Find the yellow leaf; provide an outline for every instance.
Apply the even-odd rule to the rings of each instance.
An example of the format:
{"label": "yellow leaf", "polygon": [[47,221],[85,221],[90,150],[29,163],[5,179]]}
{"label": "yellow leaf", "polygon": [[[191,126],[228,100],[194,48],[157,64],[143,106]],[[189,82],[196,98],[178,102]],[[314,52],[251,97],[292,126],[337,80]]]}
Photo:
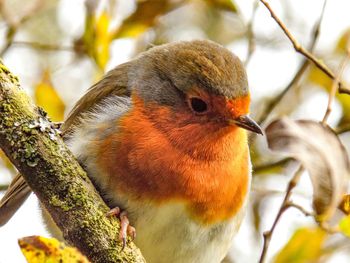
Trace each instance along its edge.
{"label": "yellow leaf", "polygon": [[4,152],[0,149],[0,158],[2,162],[3,162],[5,167],[12,172],[16,171],[15,170],[14,166],[13,165]]}
{"label": "yellow leaf", "polygon": [[336,46],[335,51],[341,53],[346,54],[347,47],[350,45],[350,29],[347,29],[344,33],[340,38]]}
{"label": "yellow leaf", "polygon": [[44,72],[43,76],[41,80],[35,87],[35,100],[37,105],[41,107],[47,112],[49,117],[54,121],[62,121],[64,117],[65,105],[53,86],[51,82],[50,77],[48,72]]}
{"label": "yellow leaf", "polygon": [[328,92],[331,88],[332,84],[332,79],[331,79],[323,72],[317,68],[318,67],[312,65],[310,71],[309,70],[308,80],[313,83],[319,85],[319,86],[325,88]]}
{"label": "yellow leaf", "polygon": [[94,59],[99,68],[103,70],[108,62],[109,56],[109,49],[111,41],[110,25],[111,17],[104,11],[100,14],[92,13],[88,13],[86,19],[85,24],[85,28],[84,33],[81,39],[76,42],[76,44],[80,45],[83,43],[84,50],[87,55]]}
{"label": "yellow leaf", "polygon": [[341,232],[345,235],[350,238],[350,217],[349,215],[344,217],[340,220],[339,224],[339,228]]}
{"label": "yellow leaf", "polygon": [[126,37],[134,37],[144,32],[149,28],[153,26],[156,22],[158,17],[172,10],[180,5],[183,1],[158,0],[151,0],[153,1],[147,0],[149,1],[137,1],[137,6],[135,12],[126,19],[124,20],[122,24],[118,29],[114,36],[115,38]]}
{"label": "yellow leaf", "polygon": [[326,233],[322,230],[318,228],[299,228],[293,235],[289,241],[280,252],[279,252],[274,261],[276,263],[298,263],[309,262],[317,259],[321,255],[322,251],[322,245],[326,237]]}
{"label": "yellow leaf", "polygon": [[86,257],[81,254],[76,248],[66,246],[66,245],[53,238],[47,238],[39,236],[31,236],[19,239],[19,245],[28,263],[51,263],[70,262],[74,262],[89,263]]}
{"label": "yellow leaf", "polygon": [[108,14],[106,12],[102,12],[102,14],[98,17],[96,17],[96,34],[95,45],[96,61],[100,68],[104,69],[108,61],[109,57],[109,48],[111,40],[110,34],[109,31],[110,18]]}
{"label": "yellow leaf", "polygon": [[206,0],[206,2],[215,7],[221,9],[229,11],[236,13],[237,13],[237,8],[235,4],[230,0]]}

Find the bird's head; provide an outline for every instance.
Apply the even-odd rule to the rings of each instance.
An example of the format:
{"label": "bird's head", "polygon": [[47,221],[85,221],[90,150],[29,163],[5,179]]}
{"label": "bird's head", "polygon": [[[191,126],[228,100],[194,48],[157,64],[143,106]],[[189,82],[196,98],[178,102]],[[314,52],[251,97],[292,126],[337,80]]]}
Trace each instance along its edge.
{"label": "bird's head", "polygon": [[191,41],[164,45],[155,47],[144,53],[136,60],[135,66],[128,79],[135,80],[131,84],[135,89],[136,93],[149,108],[155,105],[169,109],[168,115],[174,116],[172,121],[177,122],[179,126],[190,124],[199,125],[212,124],[216,127],[228,127],[235,128],[239,127],[256,133],[263,134],[260,128],[248,115],[249,111],[250,99],[246,74],[243,65],[237,57],[224,47],[209,41]]}

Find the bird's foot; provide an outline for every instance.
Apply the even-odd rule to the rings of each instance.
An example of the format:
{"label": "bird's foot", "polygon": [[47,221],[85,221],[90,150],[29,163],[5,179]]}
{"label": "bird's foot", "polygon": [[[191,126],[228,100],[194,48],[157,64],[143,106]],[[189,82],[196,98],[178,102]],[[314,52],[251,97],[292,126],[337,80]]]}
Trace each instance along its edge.
{"label": "bird's foot", "polygon": [[116,208],[112,208],[109,212],[107,212],[106,216],[111,217],[111,216],[115,216],[119,218],[120,220],[120,225],[121,227],[119,235],[119,239],[122,243],[122,250],[124,249],[126,244],[127,236],[130,236],[132,240],[134,240],[136,236],[136,232],[135,228],[130,225],[129,220],[127,216],[127,212],[125,210],[123,211],[118,207],[114,207]]}

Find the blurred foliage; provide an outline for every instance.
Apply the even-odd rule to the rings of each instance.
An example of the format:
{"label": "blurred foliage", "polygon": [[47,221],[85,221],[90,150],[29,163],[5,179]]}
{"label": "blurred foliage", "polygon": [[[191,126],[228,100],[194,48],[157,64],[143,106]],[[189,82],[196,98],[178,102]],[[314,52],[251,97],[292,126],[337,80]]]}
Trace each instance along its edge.
{"label": "blurred foliage", "polygon": [[64,103],[53,86],[50,78],[50,74],[48,71],[44,71],[42,78],[39,83],[36,84],[34,88],[35,92],[34,96],[36,104],[44,109],[48,114],[52,121],[62,121],[64,118],[65,105]]}
{"label": "blurred foliage", "polygon": [[[332,80],[316,67],[312,66],[311,70],[309,71],[308,80],[312,83],[317,85],[321,88],[325,89],[328,93],[330,91],[333,83]],[[345,94],[341,94],[337,93],[336,96],[337,101],[339,102],[343,110],[341,119],[339,125],[350,122],[350,102],[349,95]]]}
{"label": "blurred foliage", "polygon": [[[88,13],[85,23],[85,30],[82,39],[85,48],[85,52],[91,57],[92,57],[98,66],[103,70],[108,62],[109,56],[109,48],[111,41],[110,27],[110,22],[111,18],[107,12],[104,11],[100,14],[93,13],[93,14]],[[76,43],[80,43],[79,39]]]}
{"label": "blurred foliage", "polygon": [[51,263],[72,262],[89,263],[86,257],[81,254],[76,248],[66,246],[66,245],[53,238],[47,238],[39,236],[31,236],[19,239],[19,244],[20,248],[28,263],[44,263],[42,262]]}
{"label": "blurred foliage", "polygon": [[0,159],[2,163],[3,161],[3,163],[7,169],[13,173],[15,170],[15,168],[7,157],[4,152],[0,149]]}
{"label": "blurred foliage", "polygon": [[235,12],[235,14],[238,10],[236,6],[233,1],[229,0],[205,0],[214,8],[221,8],[221,9],[233,12]]}
{"label": "blurred foliage", "polygon": [[345,235],[350,238],[350,217],[349,215],[345,217],[340,220],[339,225],[340,231]]}
{"label": "blurred foliage", "polygon": [[289,241],[276,256],[274,263],[298,263],[315,262],[322,254],[322,247],[325,240],[327,236],[325,231],[318,228],[300,228],[295,232]]}
{"label": "blurred foliage", "polygon": [[116,32],[114,36],[115,38],[126,37],[135,37],[144,32],[151,27],[155,25],[158,17],[172,10],[185,2],[185,1],[181,0],[177,1],[165,0],[155,0],[153,1],[138,1],[136,9],[129,17],[124,20],[122,24]]}

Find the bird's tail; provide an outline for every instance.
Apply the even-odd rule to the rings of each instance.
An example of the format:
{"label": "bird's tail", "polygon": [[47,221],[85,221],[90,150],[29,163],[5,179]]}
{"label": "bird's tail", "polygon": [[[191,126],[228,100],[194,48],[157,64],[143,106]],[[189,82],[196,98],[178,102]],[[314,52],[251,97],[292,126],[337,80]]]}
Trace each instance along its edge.
{"label": "bird's tail", "polygon": [[5,194],[0,201],[0,226],[5,225],[12,217],[22,205],[31,193],[31,189],[27,184],[22,176],[18,173],[9,186]]}

